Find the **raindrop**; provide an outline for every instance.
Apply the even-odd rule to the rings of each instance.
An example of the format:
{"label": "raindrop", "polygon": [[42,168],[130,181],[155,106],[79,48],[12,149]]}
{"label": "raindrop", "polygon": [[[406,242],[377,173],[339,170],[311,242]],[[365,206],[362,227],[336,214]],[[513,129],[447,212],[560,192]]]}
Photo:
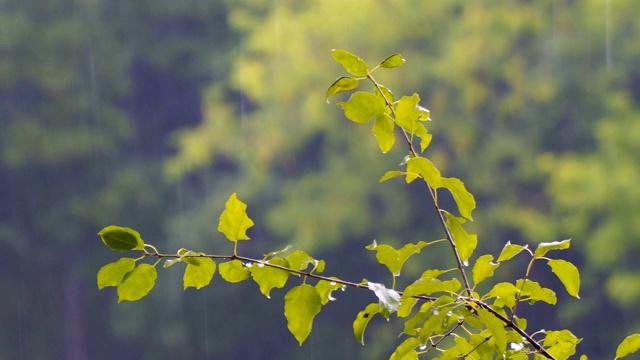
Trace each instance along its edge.
{"label": "raindrop", "polygon": [[335,281],[331,281],[330,284],[331,286],[335,286],[336,284],[336,282]]}
{"label": "raindrop", "polygon": [[265,266],[264,263],[260,262],[258,263],[258,267],[264,267]]}

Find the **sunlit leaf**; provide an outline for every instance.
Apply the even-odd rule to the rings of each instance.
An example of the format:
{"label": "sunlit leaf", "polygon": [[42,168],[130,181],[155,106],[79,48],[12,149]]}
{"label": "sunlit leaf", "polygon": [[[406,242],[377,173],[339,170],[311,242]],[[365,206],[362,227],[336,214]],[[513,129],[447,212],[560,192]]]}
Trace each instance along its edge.
{"label": "sunlit leaf", "polygon": [[390,179],[404,175],[405,175],[405,172],[399,171],[388,171],[380,178],[379,182],[383,182]]}
{"label": "sunlit leaf", "polygon": [[570,239],[565,240],[553,242],[544,243],[540,243],[536,249],[534,254],[536,258],[543,257],[548,251],[555,250],[562,250],[570,248]]}
{"label": "sunlit leaf", "polygon": [[401,360],[418,359],[417,354],[414,349],[420,345],[420,339],[416,337],[410,337],[404,341],[396,348],[394,352],[388,360]]}
{"label": "sunlit leaf", "polygon": [[477,245],[477,234],[468,234],[462,226],[466,221],[465,219],[456,217],[448,213],[444,213],[447,220],[446,224],[450,230],[452,236],[460,257],[462,261],[466,261],[471,256]]}
{"label": "sunlit leaf", "polygon": [[579,298],[580,278],[578,269],[571,263],[567,261],[557,259],[559,260],[549,260],[548,263],[552,270],[564,285],[568,293],[572,296]]}
{"label": "sunlit leaf", "polygon": [[442,178],[439,186],[449,189],[458,207],[460,214],[467,219],[472,220],[472,216],[471,215],[472,211],[476,206],[475,198],[465,187],[463,182],[456,178]]}
{"label": "sunlit leaf", "polygon": [[109,286],[118,286],[122,281],[126,274],[133,270],[135,266],[135,260],[131,258],[122,258],[117,261],[112,263],[107,264],[100,269],[97,275],[97,282],[99,289]]}
{"label": "sunlit leaf", "polygon": [[380,313],[380,305],[377,303],[372,303],[367,306],[364,310],[359,312],[356,318],[353,323],[353,328],[354,334],[359,343],[364,346],[364,333],[367,326],[372,317],[376,314]]}
{"label": "sunlit leaf", "polygon": [[136,301],[147,295],[154,287],[157,276],[156,268],[148,264],[140,264],[131,271],[126,274],[122,282],[117,286],[118,302],[125,301]]}
{"label": "sunlit leaf", "polygon": [[110,249],[121,252],[125,252],[131,250],[143,250],[144,244],[139,233],[133,229],[111,225],[104,228],[98,233],[102,240]]}
{"label": "sunlit leaf", "polygon": [[547,288],[543,288],[536,282],[531,280],[527,280],[524,284],[524,288],[522,285],[524,280],[520,278],[516,283],[516,287],[523,290],[520,291],[520,298],[533,304],[538,301],[546,302],[552,305],[556,304],[557,300],[556,293],[552,290]]}
{"label": "sunlit leaf", "polygon": [[385,104],[380,98],[373,94],[368,92],[359,91],[354,93],[353,93],[347,102],[341,102],[336,104],[342,107],[345,115],[348,119],[354,121],[354,122],[363,124],[368,122],[373,118],[380,114],[385,114]]}
{"label": "sunlit leaf", "polygon": [[399,294],[395,290],[391,289],[387,289],[383,284],[368,282],[367,285],[369,289],[373,291],[378,298],[380,307],[380,312],[385,318],[389,318],[389,315],[397,311],[399,306],[401,302],[401,298]]}
{"label": "sunlit leaf", "polygon": [[333,301],[337,299],[332,297],[332,292],[339,289],[344,289],[344,285],[332,281],[320,280],[315,286],[320,296],[322,305],[326,305],[329,301]]}
{"label": "sunlit leaf", "polygon": [[480,320],[488,329],[492,336],[490,341],[493,345],[497,347],[499,353],[504,353],[506,350],[507,341],[506,343],[506,331],[504,327],[505,324],[503,323],[496,317],[487,310],[482,308],[478,308],[477,313]]}
{"label": "sunlit leaf", "polygon": [[219,266],[219,272],[221,277],[228,282],[235,283],[243,281],[249,278],[251,271],[243,265],[240,260],[235,259],[228,262],[220,263]]}
{"label": "sunlit leaf", "polygon": [[501,262],[509,260],[522,251],[528,248],[528,246],[523,246],[515,244],[511,244],[510,242],[507,242],[505,246],[503,248],[498,258],[497,262]]}
{"label": "sunlit leaf", "polygon": [[499,267],[499,263],[492,263],[493,257],[492,255],[487,254],[479,257],[476,261],[473,268],[472,272],[473,276],[473,280],[476,285],[488,278],[493,276],[494,270]]}
{"label": "sunlit leaf", "polygon": [[183,289],[187,289],[189,287],[195,287],[197,290],[209,284],[214,274],[215,274],[216,266],[215,262],[209,258],[204,257],[191,260],[197,260],[197,266],[192,263],[188,263],[185,270],[183,278]]}
{"label": "sunlit leaf", "polygon": [[288,267],[292,269],[301,271],[307,269],[308,265],[311,264],[315,266],[317,263],[317,261],[305,252],[300,250],[293,251],[293,253],[286,257],[288,263]]}
{"label": "sunlit leaf", "polygon": [[380,67],[387,68],[392,68],[397,67],[402,65],[407,61],[399,54],[395,54],[390,56],[386,59],[380,64]]}
{"label": "sunlit leaf", "polygon": [[[285,286],[289,275],[289,271],[282,270],[261,264],[253,264],[249,269],[254,280],[260,287],[262,294],[269,298],[271,289],[276,288],[281,288]],[[274,257],[267,262],[284,267],[288,267],[288,262],[284,259],[278,257]]]}
{"label": "sunlit leaf", "polygon": [[366,76],[368,73],[368,67],[366,63],[361,59],[355,55],[347,51],[334,49],[333,54],[334,59],[338,62],[344,67],[346,71],[356,76]]}
{"label": "sunlit leaf", "polygon": [[292,248],[292,245],[287,245],[286,247],[280,250],[273,251],[268,253],[264,255],[266,259],[267,258],[270,258],[278,254],[280,254],[286,252]]}
{"label": "sunlit leaf", "polygon": [[419,123],[419,121],[423,121],[429,119],[429,111],[417,105],[420,100],[419,95],[414,93],[412,96],[403,96],[398,102],[395,109],[395,120],[397,125],[401,127],[409,133],[415,133]]}
{"label": "sunlit leaf", "polygon": [[562,330],[560,331],[546,331],[546,336],[543,343],[547,350],[555,359],[564,360],[575,354],[576,350],[576,345],[582,340],[578,338],[568,330]]}
{"label": "sunlit leaf", "polygon": [[394,123],[393,119],[386,114],[383,113],[376,116],[372,130],[377,140],[378,144],[380,148],[383,153],[387,153],[392,147],[395,141],[394,128]]}
{"label": "sunlit leaf", "polygon": [[253,226],[254,222],[249,218],[246,212],[247,205],[238,199],[236,193],[233,193],[225,204],[225,209],[220,216],[218,228],[218,231],[222,232],[230,241],[249,240],[249,238],[246,233],[247,229]]}
{"label": "sunlit leaf", "polygon": [[630,354],[635,352],[640,349],[640,334],[634,334],[628,336],[621,342],[617,348],[616,353],[616,359],[625,357]]}
{"label": "sunlit leaf", "polygon": [[459,281],[454,278],[450,280],[442,281],[436,278],[430,277],[421,277],[405,288],[402,296],[429,295],[440,292],[453,293],[460,289],[461,285]]}
{"label": "sunlit leaf", "polygon": [[426,180],[431,187],[435,189],[439,187],[442,179],[440,172],[431,161],[426,158],[420,157],[413,157],[408,160],[406,164],[406,182],[409,183],[419,176]]}
{"label": "sunlit leaf", "polygon": [[352,90],[358,87],[358,80],[354,78],[350,77],[341,77],[336,79],[332,85],[327,89],[326,94],[326,98],[330,97],[341,92],[348,91]]}
{"label": "sunlit leaf", "polygon": [[377,245],[374,240],[373,244],[366,247],[369,250],[373,250],[377,251],[376,258],[380,264],[385,265],[394,276],[399,276],[401,272],[402,267],[407,259],[414,254],[419,253],[422,248],[428,245],[425,241],[421,241],[416,244],[409,243],[404,245],[401,249],[397,250],[388,245]]}
{"label": "sunlit leaf", "polygon": [[489,293],[489,296],[496,298],[494,305],[501,308],[504,304],[510,308],[514,307],[516,302],[515,295],[518,291],[515,285],[506,282],[502,282],[495,285]]}
{"label": "sunlit leaf", "polygon": [[284,313],[288,323],[288,328],[301,345],[306,340],[312,329],[313,319],[321,311],[321,301],[320,296],[317,291],[313,286],[307,284],[303,284],[292,288],[287,293],[284,298]]}

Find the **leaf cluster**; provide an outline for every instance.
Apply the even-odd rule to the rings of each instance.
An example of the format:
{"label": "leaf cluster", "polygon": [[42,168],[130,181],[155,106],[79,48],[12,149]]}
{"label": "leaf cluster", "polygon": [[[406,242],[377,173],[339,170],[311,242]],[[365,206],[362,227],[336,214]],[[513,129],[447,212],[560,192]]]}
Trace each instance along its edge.
{"label": "leaf cluster", "polygon": [[[173,254],[159,253],[155,247],[145,243],[135,230],[116,226],[107,226],[99,234],[105,244],[115,252],[141,251],[140,258],[123,258],[100,268],[97,279],[99,288],[116,286],[120,301],[136,301],[147,295],[153,288],[157,277],[156,267],[163,259],[165,268],[184,262],[183,287],[199,289],[210,284],[217,269],[225,282],[234,283],[252,279],[265,297],[270,298],[272,290],[284,288],[292,275],[301,279],[284,294],[284,313],[289,331],[301,345],[311,333],[314,319],[325,305],[334,300],[332,293],[347,286],[371,291],[377,299],[357,314],[353,324],[354,337],[364,346],[365,331],[372,318],[379,313],[384,319],[398,318],[404,324],[400,342],[389,358],[393,360],[409,360],[427,356],[437,359],[486,359],[497,358],[520,359],[566,359],[576,354],[576,346],[582,341],[567,329],[529,331],[526,319],[518,316],[518,307],[542,302],[555,306],[558,300],[555,291],[530,278],[535,263],[544,262],[561,282],[569,295],[579,299],[580,277],[577,267],[568,261],[549,257],[549,253],[570,248],[571,240],[539,243],[534,250],[525,245],[507,243],[498,255],[485,254],[475,257],[469,274],[469,266],[479,238],[465,229],[466,221],[473,221],[472,213],[476,206],[475,198],[460,179],[444,176],[425,154],[432,138],[427,127],[431,112],[420,104],[419,94],[397,98],[392,91],[375,80],[373,73],[379,69],[389,69],[401,66],[406,62],[400,54],[391,55],[373,68],[357,56],[343,50],[333,50],[333,57],[350,75],[337,78],[326,92],[327,99],[342,92],[352,92],[347,101],[337,103],[349,120],[359,124],[373,123],[372,131],[382,152],[386,153],[395,145],[397,134],[407,146],[407,153],[400,163],[401,169],[385,172],[379,182],[403,177],[406,183],[421,182],[434,206],[442,228],[444,238],[405,244],[399,248],[374,242],[365,248],[375,253],[375,259],[390,272],[390,284],[371,282],[365,279],[358,283],[321,275],[327,264],[300,250],[291,251],[291,247],[267,253],[261,259],[239,255],[238,242],[250,239],[246,232],[255,224],[246,212],[247,206],[235,193],[230,196],[219,219],[218,230],[234,245],[232,254],[216,255],[182,249]],[[429,247],[429,251],[448,252],[454,261],[449,269],[429,268],[403,288],[397,286],[404,263]],[[484,293],[479,293],[478,285],[491,279],[502,264],[523,254],[529,262],[521,276],[510,282],[495,283]],[[616,359],[624,357],[640,349],[639,334],[624,339],[616,353]],[[456,208],[448,211],[440,206],[439,190],[451,192]],[[149,257],[158,258],[153,265],[138,261]],[[359,89],[363,81],[373,86],[369,91]]]}

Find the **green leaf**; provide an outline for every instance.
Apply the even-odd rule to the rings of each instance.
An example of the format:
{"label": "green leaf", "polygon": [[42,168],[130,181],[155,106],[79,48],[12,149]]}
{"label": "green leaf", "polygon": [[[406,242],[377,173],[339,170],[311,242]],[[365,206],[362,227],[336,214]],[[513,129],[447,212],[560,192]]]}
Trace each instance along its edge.
{"label": "green leaf", "polygon": [[305,270],[311,263],[315,264],[316,260],[309,255],[305,252],[300,250],[296,250],[288,256],[286,258],[289,268],[295,270]]}
{"label": "green leaf", "polygon": [[367,306],[364,310],[359,312],[356,318],[353,323],[353,328],[354,334],[359,343],[364,346],[364,333],[367,326],[372,317],[376,314],[380,313],[380,307],[378,303],[372,303]]}
{"label": "green leaf", "polygon": [[380,114],[384,114],[386,108],[384,103],[380,98],[373,94],[368,92],[359,91],[352,94],[348,101],[337,103],[337,105],[342,107],[345,115],[348,119],[354,121],[354,122],[363,124],[369,122],[374,117]]}
{"label": "green leaf", "polygon": [[432,139],[432,135],[428,133],[426,129],[423,125],[419,123],[417,126],[415,133],[417,135],[421,138],[420,146],[421,150],[421,153],[423,153],[430,143]]}
{"label": "green leaf", "polygon": [[395,54],[390,56],[386,59],[380,64],[380,67],[387,68],[393,68],[398,67],[404,64],[407,61],[399,54]]}
{"label": "green leaf", "polygon": [[529,301],[532,304],[538,301],[543,301],[548,303],[552,305],[555,305],[557,301],[557,298],[554,291],[550,289],[546,288],[542,288],[537,282],[531,280],[527,280],[523,285],[523,279],[519,279],[516,283],[516,288],[521,289],[520,296],[521,300]]}
{"label": "green leaf", "polygon": [[473,273],[473,280],[476,285],[488,278],[493,276],[494,270],[499,267],[499,263],[492,263],[493,257],[494,256],[486,254],[488,255],[483,255],[478,258],[475,263],[472,271]]}
{"label": "green leaf", "polygon": [[420,100],[419,95],[414,93],[412,96],[403,96],[398,102],[395,109],[395,123],[409,133],[415,134],[418,129],[419,121],[429,120],[429,111],[417,105]]}
{"label": "green leaf", "polygon": [[125,252],[131,250],[143,250],[144,244],[139,233],[133,229],[111,225],[104,228],[98,233],[104,243],[112,250],[120,252]]}
{"label": "green leaf", "polygon": [[391,289],[387,289],[383,284],[368,282],[367,285],[369,289],[373,291],[379,300],[380,314],[381,312],[382,316],[388,319],[391,314],[397,311],[399,306],[401,302],[401,298],[399,294],[395,290]]}
{"label": "green leaf", "polygon": [[347,51],[334,49],[333,54],[334,59],[338,62],[344,67],[346,71],[356,76],[366,76],[368,73],[368,67],[366,63],[361,59],[355,55]]}
{"label": "green leaf", "polygon": [[191,260],[197,260],[197,265],[190,262],[186,267],[183,278],[183,289],[185,290],[189,287],[195,287],[197,290],[209,284],[216,270],[216,264],[212,259],[204,257],[202,258],[191,258]]}
{"label": "green leaf", "polygon": [[454,293],[461,288],[460,282],[454,278],[445,282],[433,277],[421,277],[408,286],[406,288],[403,293],[403,297],[407,297],[417,295],[430,295],[439,292]]}
{"label": "green leaf", "polygon": [[616,351],[616,359],[625,357],[630,354],[635,352],[640,349],[640,334],[634,334],[626,337],[618,347]]}
{"label": "green leaf", "polygon": [[515,295],[519,290],[512,283],[503,282],[495,285],[489,293],[489,296],[496,298],[494,304],[495,306],[500,307],[505,305],[510,308],[514,308],[516,302]]}
{"label": "green leaf", "polygon": [[[332,282],[324,280],[319,280],[315,287],[321,298],[322,305],[326,305],[329,301],[333,301],[337,299],[332,297],[332,292],[339,289],[344,290],[345,286],[336,282]],[[337,279],[338,278],[332,278]]]}
{"label": "green leaf", "polygon": [[455,217],[448,213],[443,213],[447,219],[447,227],[449,228],[460,257],[462,261],[467,261],[470,256],[471,256],[477,245],[477,234],[468,234],[461,225],[467,221],[463,218]]}
{"label": "green leaf", "polygon": [[389,359],[390,360],[399,360],[418,359],[417,354],[414,349],[420,345],[420,338],[415,337],[408,338],[399,345]]}
{"label": "green leaf", "polygon": [[292,248],[292,245],[287,245],[286,247],[280,250],[273,251],[268,253],[264,255],[265,257],[265,259],[270,258],[278,254],[280,254],[286,252]]}
{"label": "green leaf", "polygon": [[131,258],[122,258],[117,261],[112,263],[107,264],[100,269],[97,275],[97,282],[99,289],[109,286],[118,286],[122,281],[126,274],[133,270],[135,266],[135,260]]}
{"label": "green leaf", "polygon": [[254,223],[248,216],[246,212],[247,205],[238,199],[236,193],[233,193],[226,203],[225,208],[221,215],[219,220],[218,231],[222,232],[229,240],[234,242],[240,240],[249,240],[249,238],[246,234],[246,230],[254,225]]}
{"label": "green leaf", "polygon": [[[384,86],[379,84],[376,88],[375,86],[375,91],[376,95],[380,97],[382,101],[386,104],[388,103],[393,104],[395,101],[393,93],[387,88]],[[389,108],[385,108],[385,113],[389,114],[391,110]]]}
{"label": "green leaf", "polygon": [[341,92],[349,91],[357,88],[359,83],[357,79],[350,77],[341,77],[336,79],[332,85],[327,89],[326,94],[326,98],[330,97]]}
{"label": "green leaf", "polygon": [[523,246],[515,244],[511,244],[509,240],[503,248],[498,258],[497,262],[501,262],[509,260],[522,251],[528,248],[528,246],[527,245]]}
{"label": "green leaf", "polygon": [[542,343],[546,347],[548,352],[558,360],[564,360],[575,354],[576,345],[582,340],[578,338],[568,330],[562,330],[560,331],[546,331],[546,336]]}
{"label": "green leaf", "polygon": [[496,317],[487,310],[482,308],[478,308],[477,311],[478,316],[481,322],[485,325],[492,336],[490,340],[490,343],[497,347],[499,355],[505,352],[507,343],[506,340],[506,331],[502,322]]}
{"label": "green leaf", "polygon": [[467,219],[472,220],[472,215],[471,217],[472,210],[476,207],[476,203],[473,195],[465,188],[464,183],[460,180],[456,178],[442,178],[439,186],[449,189],[458,207],[460,214]]}
{"label": "green leaf", "polygon": [[549,260],[548,263],[552,270],[564,285],[568,293],[572,296],[579,298],[580,278],[578,269],[571,263],[567,261],[563,260]]}
{"label": "green leaf", "polygon": [[117,287],[117,291],[119,298],[118,303],[122,301],[136,301],[147,295],[154,287],[157,276],[156,268],[148,264],[141,264],[125,275],[122,282]]}
{"label": "green leaf", "polygon": [[399,171],[388,171],[380,178],[379,182],[383,182],[390,179],[404,175],[405,175],[405,172]]}
{"label": "green leaf", "polygon": [[304,284],[291,288],[284,297],[284,313],[288,323],[288,329],[298,341],[301,346],[312,330],[313,319],[321,311],[321,301],[320,296],[317,291],[313,286],[307,284]]}
{"label": "green leaf", "polygon": [[399,276],[403,265],[408,258],[414,254],[419,253],[422,248],[428,245],[428,243],[421,241],[416,244],[409,243],[404,245],[399,251],[388,245],[377,245],[374,239],[373,244],[366,247],[369,250],[377,250],[376,258],[380,264],[385,265],[394,276]]}
{"label": "green leaf", "polygon": [[[270,298],[270,293],[271,289],[284,287],[289,275],[288,271],[278,269],[262,264],[253,264],[249,269],[254,280],[260,287],[261,292],[268,298]],[[277,257],[275,257],[266,262],[284,267],[288,267],[288,262],[284,259]]]}
{"label": "green leaf", "polygon": [[431,187],[435,189],[439,188],[442,179],[440,171],[436,168],[432,162],[425,158],[421,157],[413,157],[408,160],[406,164],[406,182],[409,183],[419,176],[423,178]]}
{"label": "green leaf", "polygon": [[383,113],[376,116],[372,130],[377,140],[378,144],[380,148],[383,153],[387,153],[392,147],[395,141],[394,128],[394,123],[392,118],[388,115]]}
{"label": "green leaf", "polygon": [[234,260],[227,262],[219,264],[219,272],[221,277],[228,282],[235,283],[243,281],[249,278],[251,271],[243,265],[240,260],[234,259]]}
{"label": "green leaf", "polygon": [[534,255],[537,258],[543,257],[548,251],[555,250],[562,250],[570,248],[570,239],[565,240],[553,242],[544,243],[540,243],[536,249]]}
{"label": "green leaf", "polygon": [[432,315],[427,318],[419,332],[419,336],[422,343],[427,343],[428,340],[434,332],[439,333],[439,329],[443,328],[443,321],[448,315],[448,308],[438,309],[432,308]]}

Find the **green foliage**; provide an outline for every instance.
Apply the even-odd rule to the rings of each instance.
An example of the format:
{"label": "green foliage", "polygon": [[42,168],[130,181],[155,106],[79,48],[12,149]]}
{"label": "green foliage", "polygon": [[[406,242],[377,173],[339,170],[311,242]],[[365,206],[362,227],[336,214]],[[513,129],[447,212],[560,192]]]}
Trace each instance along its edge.
{"label": "green foliage", "polygon": [[[544,260],[571,296],[579,298],[580,280],[578,269],[569,261],[547,257],[548,252],[570,248],[570,240],[541,243],[532,252],[527,245],[506,244],[495,261],[492,254],[482,254],[475,259],[470,282],[468,275],[468,264],[477,248],[479,238],[465,229],[466,221],[473,221],[472,213],[476,205],[474,197],[458,178],[446,178],[431,160],[422,156],[432,139],[424,124],[429,120],[430,111],[419,105],[420,97],[416,94],[402,97],[396,101],[390,90],[373,78],[373,72],[381,68],[394,68],[406,63],[400,54],[394,54],[373,68],[358,56],[342,50],[333,50],[333,57],[349,73],[360,78],[340,77],[326,91],[326,97],[358,89],[365,78],[373,86],[371,91],[361,90],[353,92],[348,101],[338,103],[349,120],[364,125],[374,118],[373,133],[383,154],[395,145],[395,131],[402,136],[407,149],[400,165],[405,167],[404,171],[393,170],[385,173],[380,182],[404,175],[406,183],[421,180],[426,190],[426,196],[432,201],[445,238],[428,242],[406,243],[400,248],[375,242],[365,248],[376,253],[376,258],[392,275],[391,286],[364,280],[360,284],[321,275],[327,264],[298,249],[288,254],[290,247],[267,253],[261,260],[239,255],[238,240],[250,240],[246,232],[255,224],[246,213],[247,206],[232,193],[219,219],[218,230],[234,243],[233,254],[216,255],[182,249],[175,254],[160,254],[153,245],[143,243],[137,231],[110,225],[100,232],[103,242],[114,251],[142,251],[139,259],[124,258],[103,267],[98,273],[98,287],[117,286],[119,300],[135,301],[147,295],[154,285],[157,275],[155,267],[162,259],[166,259],[164,268],[185,262],[184,288],[193,287],[199,289],[209,284],[216,270],[214,259],[227,260],[219,265],[220,277],[231,283],[242,282],[251,277],[257,283],[262,294],[269,298],[272,290],[284,288],[292,275],[301,278],[301,284],[292,285],[284,296],[284,313],[289,330],[301,346],[311,333],[314,319],[324,305],[333,300],[332,292],[346,286],[370,290],[379,302],[370,304],[355,317],[353,332],[358,342],[364,345],[365,330],[374,315],[379,314],[388,320],[395,314],[404,321],[402,340],[389,359],[417,359],[424,355],[442,359],[471,358],[477,359],[498,358],[521,359],[565,359],[575,354],[580,340],[568,330],[529,332],[526,319],[516,316],[519,306],[526,303],[533,305],[539,302],[555,305],[558,299],[555,292],[530,278],[532,265]],[[407,260],[429,245],[433,251],[443,252],[437,246],[445,245],[455,265],[445,270],[427,268],[421,276],[403,288],[397,288],[397,281]],[[522,277],[510,282],[496,283],[483,295],[476,286],[492,278],[501,265],[522,253],[529,254],[530,259]],[[616,355],[620,359],[640,348],[637,335],[633,335],[621,343]],[[459,217],[441,207],[438,192],[444,188],[452,194]],[[135,263],[146,257],[158,258],[154,265]],[[420,151],[414,150],[419,139]],[[306,282],[316,280],[315,287]]]}

